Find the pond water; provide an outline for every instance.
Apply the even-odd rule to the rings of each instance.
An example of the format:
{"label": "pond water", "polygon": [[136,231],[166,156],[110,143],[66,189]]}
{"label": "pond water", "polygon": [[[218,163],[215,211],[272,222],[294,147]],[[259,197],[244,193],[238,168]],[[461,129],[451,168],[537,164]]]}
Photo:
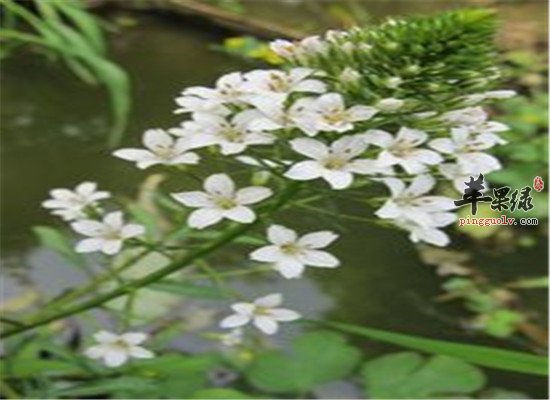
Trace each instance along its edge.
{"label": "pond water", "polygon": [[[67,266],[63,259],[38,245],[30,229],[34,225],[59,224],[40,207],[50,188],[71,187],[84,180],[98,181],[101,188],[134,197],[138,185],[148,174],[110,156],[104,145],[104,134],[108,126],[106,99],[100,90],[92,90],[75,79],[64,69],[37,56],[27,54],[15,56],[4,63],[2,73],[2,217],[1,258],[5,282],[2,295],[5,299],[17,295],[26,281],[34,282],[45,293],[52,294],[83,281],[85,276]],[[278,291],[284,293],[286,300],[310,318],[325,318],[435,338],[510,347],[510,343],[467,334],[456,323],[464,311],[459,305],[434,305],[432,299],[440,293],[442,280],[434,274],[433,268],[422,264],[415,248],[402,233],[345,221],[346,234],[334,248],[344,265],[334,272],[308,270],[305,279],[288,281],[277,278],[243,278],[232,281],[232,285],[251,296]],[[211,49],[210,45],[222,39],[216,34],[186,26],[181,20],[133,15],[138,25],[124,29],[123,34],[114,36],[111,45],[113,56],[131,75],[133,82],[133,109],[125,141],[135,145],[146,128],[175,126],[180,120],[173,113],[173,99],[183,87],[200,84],[209,84],[218,76],[229,71],[252,69],[254,65]],[[517,268],[522,268],[522,276],[536,276],[544,273],[547,248],[542,239],[536,247],[504,255],[471,245],[467,248],[474,252],[488,273],[498,279],[518,276]],[[545,379],[491,371],[492,385],[526,392],[533,396],[545,396]],[[326,226],[320,216],[306,215],[287,219],[290,226],[306,231]],[[367,354],[402,350],[372,342],[357,341]],[[545,296],[533,295],[526,300],[544,314]],[[362,213],[357,204],[343,201],[338,206],[347,213]],[[182,180],[176,185],[182,191],[192,183]],[[457,238],[455,248],[466,248],[467,242]],[[229,262],[236,264],[239,256]]]}

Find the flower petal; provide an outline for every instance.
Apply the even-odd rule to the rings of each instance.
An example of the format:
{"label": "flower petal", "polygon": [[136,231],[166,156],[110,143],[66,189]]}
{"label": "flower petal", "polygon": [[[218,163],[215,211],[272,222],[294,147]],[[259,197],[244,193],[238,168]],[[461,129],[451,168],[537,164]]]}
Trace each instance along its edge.
{"label": "flower petal", "polygon": [[255,250],[248,256],[253,260],[263,262],[276,262],[280,260],[283,256],[279,247],[275,245],[268,245],[270,246],[265,246]]}
{"label": "flower petal", "polygon": [[231,305],[231,307],[236,313],[241,314],[247,316],[251,316],[253,313],[255,309],[255,305],[251,303],[242,302]]}
{"label": "flower petal", "polygon": [[293,150],[308,157],[315,159],[320,159],[327,156],[329,151],[328,147],[322,142],[318,140],[306,138],[299,138],[291,141],[290,144]]}
{"label": "flower petal", "polygon": [[220,321],[220,327],[225,328],[233,328],[245,325],[246,324],[250,321],[250,317],[247,316],[242,314],[233,314],[225,318]]}
{"label": "flower petal", "polygon": [[323,169],[319,163],[315,161],[303,161],[292,165],[290,169],[284,174],[288,178],[296,180],[309,180],[318,178],[322,176]]}
{"label": "flower petal", "polygon": [[381,130],[368,130],[362,135],[364,140],[368,143],[370,143],[383,148],[387,148],[391,145],[395,138],[389,133],[385,131]]}
{"label": "flower petal", "polygon": [[113,255],[119,253],[122,248],[123,242],[122,240],[115,239],[113,240],[104,240],[103,243],[101,251],[106,254],[109,255]]}
{"label": "flower petal", "polygon": [[417,197],[430,191],[434,187],[436,182],[434,178],[430,175],[421,175],[416,177],[405,191],[404,190],[405,195],[409,195],[413,197]]}
{"label": "flower petal", "polygon": [[127,148],[123,148],[125,149],[120,149],[113,152],[113,156],[129,161],[135,161],[133,162],[144,161],[152,161],[156,156],[148,150],[143,149]]}
{"label": "flower petal", "polygon": [[295,231],[285,227],[281,225],[271,225],[267,231],[268,238],[270,242],[276,245],[281,245],[297,241],[297,234]]}
{"label": "flower petal", "polygon": [[130,344],[137,345],[143,342],[147,339],[148,335],[146,333],[138,332],[128,332],[121,335],[121,339]]}
{"label": "flower petal", "polygon": [[233,221],[241,223],[249,223],[253,222],[256,218],[256,214],[250,208],[243,206],[238,206],[231,209],[223,211],[223,216]]}
{"label": "flower petal", "polygon": [[174,140],[168,133],[161,129],[150,129],[146,130],[143,136],[143,142],[144,146],[152,150],[155,150],[161,148],[170,148],[174,144]]}
{"label": "flower petal", "polygon": [[283,277],[287,279],[300,278],[305,270],[305,265],[301,262],[297,260],[288,258],[283,261],[277,263],[273,266],[274,270],[278,271]]}
{"label": "flower petal", "polygon": [[88,238],[90,239],[85,239],[78,242],[75,248],[75,251],[79,253],[84,253],[100,251],[103,247],[104,241],[103,239],[93,238]]}
{"label": "flower petal", "polygon": [[330,170],[324,170],[322,176],[330,185],[334,189],[340,190],[349,187],[353,182],[353,174],[349,172],[344,171]]}
{"label": "flower petal", "polygon": [[348,160],[358,156],[365,151],[368,145],[362,136],[360,137],[357,135],[353,136],[349,135],[341,138],[333,142],[330,147],[333,153],[342,155]]}
{"label": "flower petal", "polygon": [[142,347],[138,346],[133,346],[129,348],[129,355],[132,357],[142,359],[149,359],[155,357],[154,353]]}
{"label": "flower petal", "polygon": [[107,343],[111,343],[119,339],[119,336],[115,334],[108,331],[102,330],[93,335],[94,339],[98,342],[103,344]]}
{"label": "flower petal", "polygon": [[194,228],[201,229],[214,224],[218,223],[223,217],[223,213],[220,209],[207,208],[204,208],[193,211],[189,216],[187,222],[189,226]]}
{"label": "flower petal", "polygon": [[233,197],[235,186],[233,180],[226,174],[215,174],[208,177],[205,181],[204,186],[205,190],[209,193],[227,197]]}
{"label": "flower petal", "polygon": [[259,186],[252,186],[250,187],[243,188],[237,191],[236,196],[236,201],[240,204],[244,205],[257,203],[269,197],[273,194],[272,190],[268,188]]}
{"label": "flower petal", "polygon": [[256,316],[253,321],[253,324],[259,329],[266,334],[270,335],[276,333],[278,329],[278,325],[276,321],[271,318],[267,316]]}
{"label": "flower petal", "polygon": [[105,346],[101,345],[96,345],[90,347],[85,350],[84,354],[88,357],[92,359],[97,359],[102,358],[106,355],[106,350]]}
{"label": "flower petal", "polygon": [[111,348],[105,353],[104,358],[105,365],[109,367],[117,367],[123,365],[128,359],[128,353],[125,351]]}
{"label": "flower petal", "polygon": [[106,214],[103,219],[103,224],[115,229],[121,229],[124,223],[123,218],[123,213],[120,211],[117,211]]}
{"label": "flower petal", "polygon": [[269,308],[277,307],[278,306],[282,303],[283,299],[282,295],[279,293],[274,293],[256,299],[254,302],[255,305],[260,307]]}
{"label": "flower petal", "polygon": [[78,233],[88,236],[99,236],[104,233],[105,229],[104,225],[100,222],[92,220],[81,220],[75,222],[71,224],[72,229]]}
{"label": "flower petal", "polygon": [[368,106],[357,105],[352,107],[348,109],[348,113],[351,121],[358,121],[367,120],[371,118],[376,114],[377,114],[379,110],[377,108]]}
{"label": "flower petal", "polygon": [[141,225],[137,224],[128,224],[124,226],[123,226],[120,233],[121,237],[126,239],[142,235],[145,233],[145,227]]}
{"label": "flower petal", "polygon": [[281,308],[276,308],[278,309],[274,309],[270,310],[270,316],[277,321],[293,321],[301,318],[301,315],[297,312],[289,309]]}
{"label": "flower petal", "polygon": [[316,250],[309,250],[301,254],[300,258],[303,263],[310,266],[331,268],[338,267],[340,264],[339,260],[328,252]]}
{"label": "flower petal", "polygon": [[206,207],[212,207],[213,203],[210,198],[205,192],[197,191],[190,191],[192,192],[187,192],[173,193],[172,196],[175,200],[189,207],[195,207],[199,208]]}
{"label": "flower petal", "polygon": [[428,146],[442,153],[446,154],[450,154],[454,153],[456,149],[456,145],[455,144],[451,139],[447,138],[439,138],[431,140],[428,144]]}
{"label": "flower petal", "polygon": [[317,249],[326,247],[337,239],[339,235],[336,234],[330,231],[319,231],[317,232],[313,232],[302,236],[298,241],[299,245],[307,247],[311,249]]}

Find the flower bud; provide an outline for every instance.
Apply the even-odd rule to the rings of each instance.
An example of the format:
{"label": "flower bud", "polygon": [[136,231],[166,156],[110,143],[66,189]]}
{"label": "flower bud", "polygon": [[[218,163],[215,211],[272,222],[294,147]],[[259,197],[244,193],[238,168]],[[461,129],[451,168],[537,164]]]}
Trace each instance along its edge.
{"label": "flower bud", "polygon": [[399,77],[391,77],[386,80],[385,86],[389,88],[395,89],[396,88],[402,83],[402,79]]}
{"label": "flower bud", "polygon": [[388,112],[392,112],[396,111],[401,108],[404,104],[405,103],[403,100],[395,98],[386,98],[381,100],[374,106],[377,108],[381,110],[382,111]]}

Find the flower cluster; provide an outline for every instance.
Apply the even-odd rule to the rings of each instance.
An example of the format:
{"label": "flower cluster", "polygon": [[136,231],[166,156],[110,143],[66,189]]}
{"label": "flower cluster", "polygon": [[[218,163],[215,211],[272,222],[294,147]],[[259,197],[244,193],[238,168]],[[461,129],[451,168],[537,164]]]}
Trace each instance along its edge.
{"label": "flower cluster", "polygon": [[[332,31],[295,42],[276,40],[271,45],[272,50],[288,62],[289,68],[233,72],[219,78],[212,87],[191,87],[183,90],[176,100],[176,113],[185,115],[178,127],[147,130],[143,136],[143,148],[116,149],[113,156],[133,162],[141,169],[162,165],[187,171],[210,154],[228,165],[223,172],[210,175],[202,182],[203,190],[190,190],[171,194],[172,198],[185,207],[194,209],[186,216],[189,228],[204,229],[228,221],[250,225],[259,219],[256,206],[274,196],[275,188],[256,184],[238,188],[236,181],[230,176],[232,163],[262,170],[282,188],[290,181],[326,181],[308,184],[307,191],[321,191],[329,196],[331,191],[359,188],[366,185],[380,185],[387,194],[374,215],[407,232],[412,241],[444,246],[451,241],[442,229],[456,220],[451,199],[437,194],[440,187],[446,185],[461,190],[469,175],[492,172],[501,168],[500,162],[486,151],[505,142],[498,134],[508,129],[505,125],[490,120],[480,103],[513,96],[515,92],[481,90],[479,74],[490,74],[483,82],[494,80],[494,71],[471,71],[466,93],[452,98],[439,94],[459,81],[460,75],[423,86],[422,66],[413,64],[403,66],[401,73],[376,76],[368,65],[380,51],[395,51],[397,44],[387,39],[375,43],[376,36],[354,28],[348,32]],[[74,230],[89,237],[77,245],[78,252],[101,251],[106,254],[117,254],[125,240],[144,234],[143,226],[124,223],[120,211],[102,215],[95,202],[109,196],[84,183],[73,192],[57,190],[44,205],[72,223]],[[339,237],[329,230],[299,234],[287,227],[274,223],[267,227],[267,245],[250,252],[250,260],[268,264],[286,279],[300,278],[307,267],[336,268],[341,262],[324,249]],[[235,344],[242,340],[242,327],[250,323],[266,334],[276,333],[279,323],[301,318],[297,312],[279,307],[282,302],[281,294],[273,294],[248,302],[239,302],[232,306],[234,313],[221,321],[221,328],[233,329],[221,339],[224,343]],[[103,357],[104,351],[93,351],[93,357]],[[119,350],[117,362],[123,359]]]}
{"label": "flower cluster", "polygon": [[140,236],[145,233],[145,229],[142,225],[125,223],[123,213],[119,211],[105,213],[97,201],[109,198],[111,194],[105,191],[97,191],[97,183],[85,182],[80,184],[73,190],[62,188],[54,189],[50,191],[51,198],[42,203],[44,208],[51,209],[51,213],[58,216],[67,221],[71,221],[70,225],[76,233],[87,237],[77,243],[75,250],[80,253],[101,252],[107,255],[114,255],[120,252],[126,240]]}

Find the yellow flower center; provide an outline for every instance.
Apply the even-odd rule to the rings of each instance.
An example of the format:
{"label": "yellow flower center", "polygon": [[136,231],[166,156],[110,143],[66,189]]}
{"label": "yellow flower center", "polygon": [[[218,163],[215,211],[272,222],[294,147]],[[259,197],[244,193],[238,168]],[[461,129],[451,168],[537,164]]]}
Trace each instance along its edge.
{"label": "yellow flower center", "polygon": [[295,243],[287,243],[280,246],[282,252],[289,255],[295,255],[301,252],[302,249]]}
{"label": "yellow flower center", "polygon": [[345,121],[348,119],[348,114],[345,110],[341,109],[333,109],[328,112],[321,117],[328,123],[331,124],[335,124],[340,122]]}
{"label": "yellow flower center", "polygon": [[213,199],[215,203],[219,208],[226,209],[226,210],[231,209],[237,206],[237,204],[234,199],[226,197],[221,196],[217,196],[217,197]]}
{"label": "yellow flower center", "polygon": [[333,170],[337,170],[341,169],[347,164],[347,160],[340,157],[332,156],[326,159],[323,164],[325,168]]}
{"label": "yellow flower center", "polygon": [[228,128],[224,130],[223,130],[221,134],[226,140],[233,142],[242,142],[243,138],[243,132],[238,130],[234,128]]}

